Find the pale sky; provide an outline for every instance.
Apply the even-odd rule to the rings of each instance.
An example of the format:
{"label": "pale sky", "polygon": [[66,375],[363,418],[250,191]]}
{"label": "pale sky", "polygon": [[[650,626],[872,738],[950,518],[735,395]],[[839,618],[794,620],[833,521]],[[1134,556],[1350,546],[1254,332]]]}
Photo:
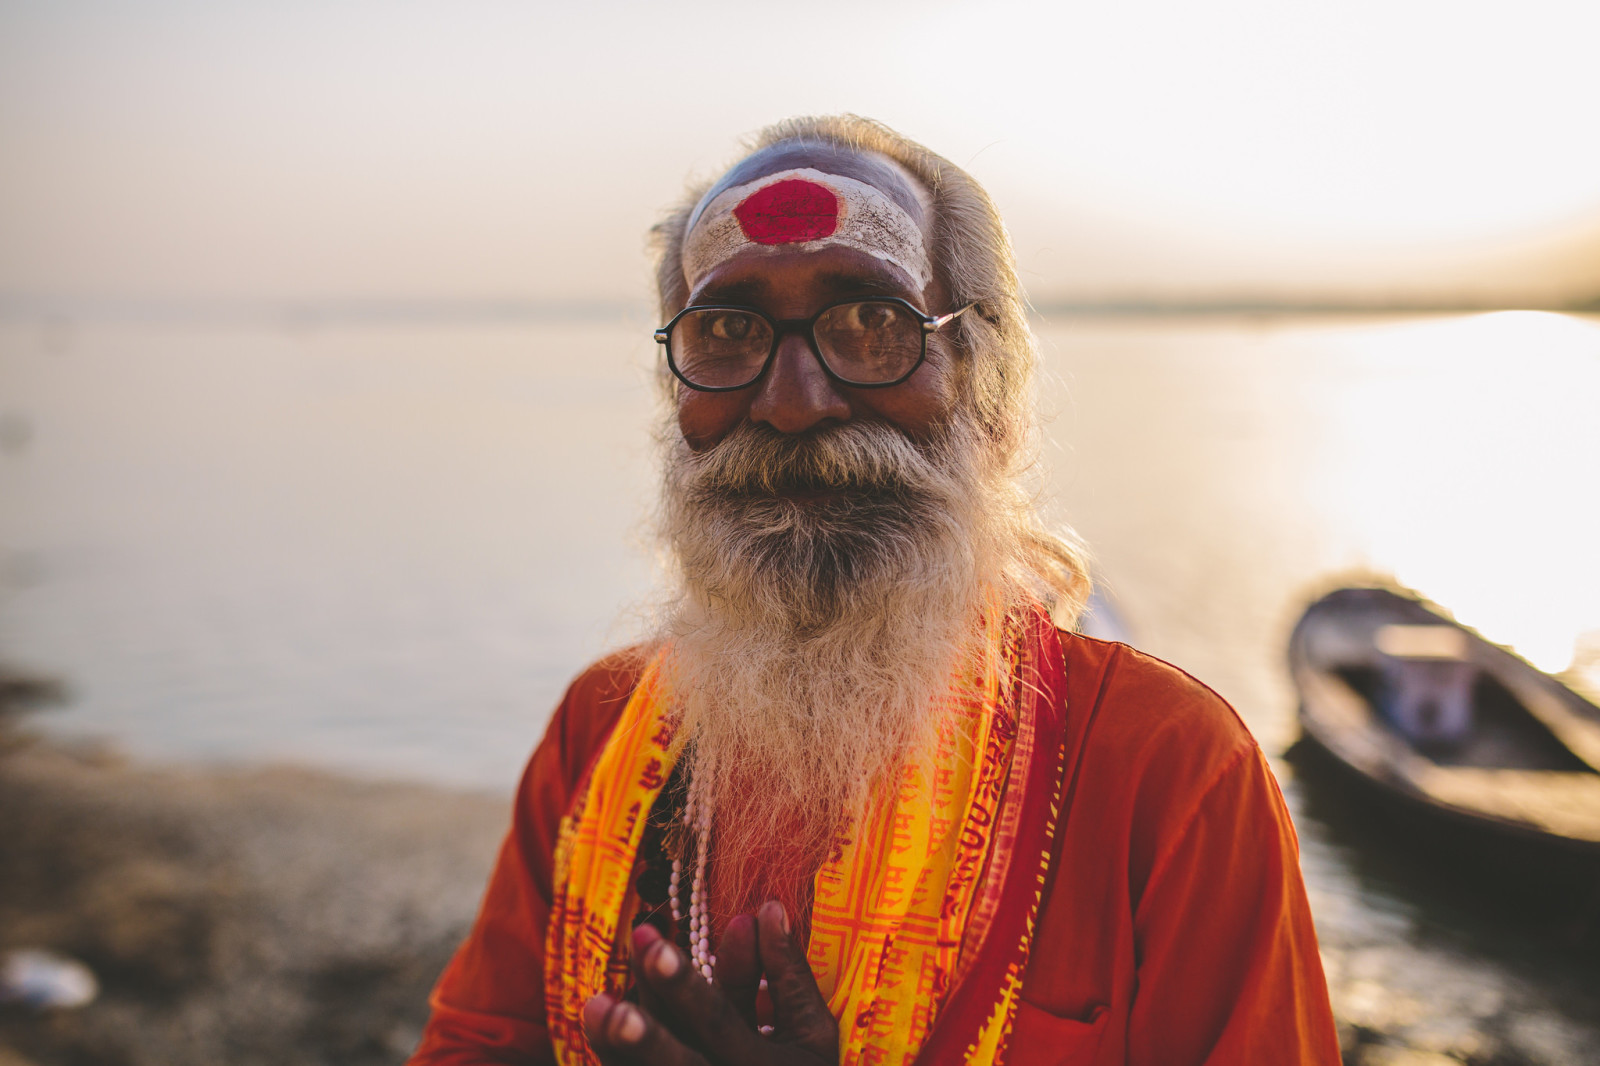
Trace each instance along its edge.
{"label": "pale sky", "polygon": [[239,2],[7,2],[0,6],[0,301],[642,300],[648,286],[642,233],[690,176],[714,173],[736,153],[739,137],[785,114],[850,110],[880,118],[970,169],[994,193],[1011,227],[1030,292],[1039,301],[1133,295],[1498,296],[1509,304],[1600,295],[1600,139],[1593,131],[1600,95],[1600,5],[1591,0],[1472,2],[913,3],[818,0],[804,6],[737,3]]}

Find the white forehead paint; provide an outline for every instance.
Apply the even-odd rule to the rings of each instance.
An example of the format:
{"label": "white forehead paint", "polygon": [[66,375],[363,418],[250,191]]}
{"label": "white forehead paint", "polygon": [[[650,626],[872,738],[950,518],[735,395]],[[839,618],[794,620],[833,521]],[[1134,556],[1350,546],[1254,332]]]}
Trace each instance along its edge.
{"label": "white forehead paint", "polygon": [[718,264],[747,249],[786,250],[797,247],[807,251],[838,245],[853,248],[901,268],[921,290],[933,275],[919,224],[897,203],[875,186],[855,179],[807,168],[778,172],[723,191],[702,208],[683,244],[682,271],[691,289]]}

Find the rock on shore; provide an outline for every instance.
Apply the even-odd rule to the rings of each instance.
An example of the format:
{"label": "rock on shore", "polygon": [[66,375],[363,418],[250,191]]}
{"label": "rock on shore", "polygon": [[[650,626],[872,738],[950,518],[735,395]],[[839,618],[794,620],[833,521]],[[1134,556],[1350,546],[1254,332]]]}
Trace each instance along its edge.
{"label": "rock on shore", "polygon": [[412,1050],[426,1017],[426,993],[471,921],[510,808],[507,797],[450,793],[421,786],[357,782],[299,769],[203,770],[131,766],[111,755],[63,747],[8,733],[0,742],[0,948],[47,947],[83,960],[101,979],[101,998],[80,1010],[35,1014],[14,1006],[0,1009],[0,1065],[145,1066],[398,1063]]}

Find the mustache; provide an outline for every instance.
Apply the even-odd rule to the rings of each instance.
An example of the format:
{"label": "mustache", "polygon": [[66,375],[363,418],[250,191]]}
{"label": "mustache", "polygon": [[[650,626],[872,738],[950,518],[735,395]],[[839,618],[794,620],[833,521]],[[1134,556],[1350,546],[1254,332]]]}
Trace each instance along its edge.
{"label": "mustache", "polygon": [[697,497],[760,498],[799,492],[823,492],[868,496],[914,494],[943,479],[938,444],[919,445],[895,427],[875,422],[850,422],[796,435],[783,433],[764,424],[744,423],[708,451],[681,456],[689,488]]}

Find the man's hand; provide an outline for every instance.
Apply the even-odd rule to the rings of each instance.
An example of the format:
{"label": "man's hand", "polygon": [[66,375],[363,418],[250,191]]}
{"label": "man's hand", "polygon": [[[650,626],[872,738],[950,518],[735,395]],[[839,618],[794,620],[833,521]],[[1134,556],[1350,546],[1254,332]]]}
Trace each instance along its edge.
{"label": "man's hand", "polygon": [[[729,925],[719,946],[715,985],[693,971],[690,960],[648,924],[635,929],[632,967],[641,1002],[637,1005],[601,994],[586,1003],[582,1021],[592,1049],[606,1066],[826,1066],[838,1061],[838,1028],[821,995],[804,954],[793,941],[783,907],[770,901],[754,916],[737,917]],[[756,1028],[756,992],[764,972],[775,1015],[773,1032],[766,1036]]]}

